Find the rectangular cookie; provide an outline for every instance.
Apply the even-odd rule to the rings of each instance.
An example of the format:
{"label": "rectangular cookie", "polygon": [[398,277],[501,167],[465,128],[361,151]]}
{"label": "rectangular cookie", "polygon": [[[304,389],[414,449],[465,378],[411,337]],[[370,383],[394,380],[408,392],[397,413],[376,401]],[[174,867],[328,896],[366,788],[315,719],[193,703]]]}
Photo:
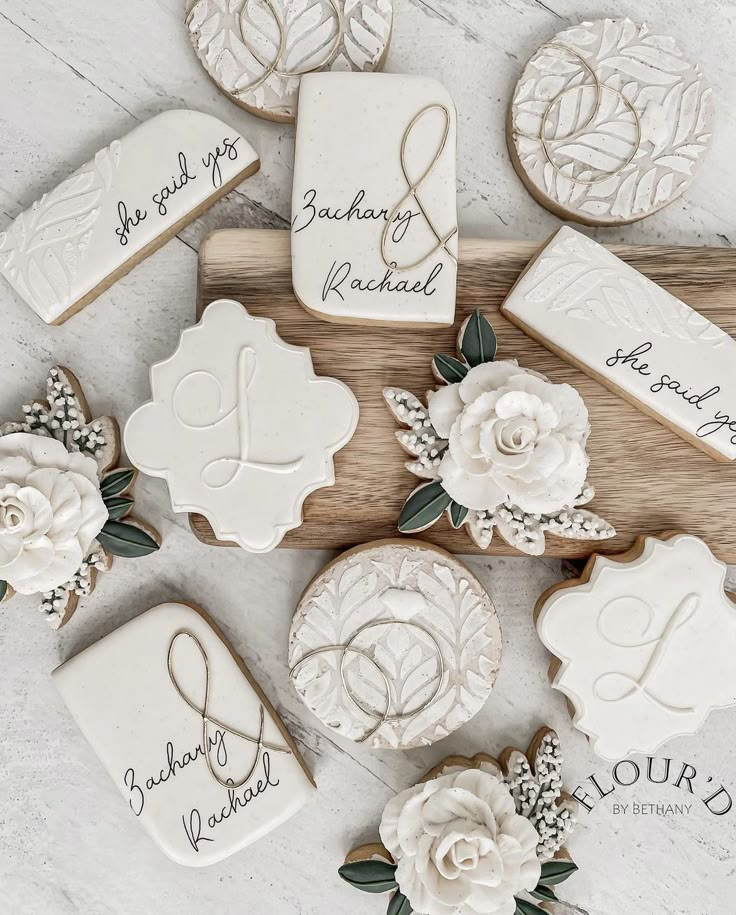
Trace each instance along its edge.
{"label": "rectangular cookie", "polygon": [[456,113],[450,94],[434,79],[411,75],[342,73],[330,72],[304,76],[300,87],[292,202],[292,278],[295,295],[308,311],[327,321],[377,325],[444,326],[454,322],[458,246],[456,192]]}
{"label": "rectangular cookie", "polygon": [[166,603],[150,609],[57,668],[51,677],[79,727],[110,774],[130,810],[164,852],[177,863],[197,867],[216,863],[265,835],[295,814],[311,797],[315,786],[297,749],[263,692],[204,612],[186,603]]}
{"label": "rectangular cookie", "polygon": [[54,189],[21,213],[0,237],[0,271],[33,310],[48,324],[60,324],[82,308],[260,167],[258,156],[246,139],[219,119],[194,110],[169,110],[150,119],[104,149]]}
{"label": "rectangular cookie", "polygon": [[501,307],[502,313],[525,332],[719,462],[736,460],[736,341],[717,326],[594,241],[568,227],[563,227],[548,241],[523,272]]}

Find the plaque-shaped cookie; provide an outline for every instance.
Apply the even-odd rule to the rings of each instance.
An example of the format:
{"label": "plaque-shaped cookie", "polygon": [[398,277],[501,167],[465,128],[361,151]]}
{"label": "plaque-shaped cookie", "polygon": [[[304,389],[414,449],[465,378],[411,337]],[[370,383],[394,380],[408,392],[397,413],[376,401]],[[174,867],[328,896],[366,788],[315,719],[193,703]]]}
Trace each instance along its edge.
{"label": "plaque-shaped cookie", "polygon": [[266,697],[205,614],[184,603],[166,603],[147,611],[53,671],[54,682],[75,719],[122,794],[129,809],[164,852],[177,863],[196,867],[215,863],[265,835],[296,813],[311,797],[314,786],[304,762]]}
{"label": "plaque-shaped cookie", "polygon": [[349,388],[337,379],[315,375],[309,349],[288,345],[277,334],[273,320],[253,317],[236,301],[222,299],[210,305],[197,325],[184,331],[177,350],[169,359],[154,366],[151,372],[152,400],[133,413],[125,429],[125,447],[132,462],[146,474],[166,478],[174,510],[198,512],[207,518],[219,539],[233,541],[250,552],[266,552],[276,547],[287,531],[301,524],[303,502],[312,491],[335,483],[333,455],[351,439],[358,421],[358,403]]}

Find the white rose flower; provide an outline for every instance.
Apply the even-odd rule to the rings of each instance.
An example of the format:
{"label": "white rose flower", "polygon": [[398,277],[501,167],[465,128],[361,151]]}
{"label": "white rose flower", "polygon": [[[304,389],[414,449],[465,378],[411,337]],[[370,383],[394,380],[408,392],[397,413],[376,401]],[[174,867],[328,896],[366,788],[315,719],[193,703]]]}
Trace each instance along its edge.
{"label": "white rose flower", "polygon": [[493,774],[476,769],[465,769],[418,785],[397,795],[385,808],[380,827],[381,841],[397,862],[396,877],[400,890],[408,899],[414,911],[423,915],[513,915],[516,909],[515,894],[536,888],[542,869],[536,853],[539,836],[527,819],[517,814],[508,786]]}
{"label": "white rose flower", "polygon": [[429,395],[428,408],[430,419],[438,434],[450,442],[439,468],[439,475],[445,490],[455,502],[470,509],[491,511],[508,501],[530,515],[553,512],[572,503],[580,494],[585,483],[589,460],[585,447],[590,430],[587,408],[578,392],[568,384],[554,384],[538,373],[519,367],[515,359],[481,364],[471,369],[462,382],[446,386]]}
{"label": "white rose flower", "polygon": [[71,579],[87,555],[91,545],[108,518],[108,513],[100,494],[97,466],[93,460],[77,452],[70,453],[61,442],[53,438],[24,433],[15,433],[0,437],[0,578],[22,595],[50,591]]}

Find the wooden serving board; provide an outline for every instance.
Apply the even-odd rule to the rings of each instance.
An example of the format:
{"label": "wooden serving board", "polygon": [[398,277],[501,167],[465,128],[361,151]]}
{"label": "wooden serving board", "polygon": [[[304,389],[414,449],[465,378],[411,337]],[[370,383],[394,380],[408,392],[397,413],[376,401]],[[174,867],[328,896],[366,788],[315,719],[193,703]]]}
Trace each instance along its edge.
{"label": "wooden serving board", "polygon": [[[736,464],[719,464],[546,349],[504,319],[497,309],[538,245],[529,242],[474,240],[461,241],[457,321],[453,328],[426,330],[366,327],[323,322],[304,311],[292,293],[288,231],[238,230],[218,231],[206,240],[200,252],[199,312],[214,299],[225,297],[240,300],[250,313],[274,318],[280,336],[289,343],[310,347],[316,372],[341,379],[351,387],[360,402],[360,421],[354,438],[336,457],[336,485],[310,494],[304,506],[304,524],[284,537],[283,547],[341,549],[374,539],[395,536],[397,520],[404,501],[419,481],[403,467],[407,458],[395,438],[396,424],[380,395],[384,386],[402,387],[421,397],[434,384],[430,361],[436,353],[454,354],[458,325],[473,308],[481,308],[492,322],[499,340],[499,358],[517,358],[521,364],[578,387],[589,409],[592,431],[588,446],[591,457],[589,479],[597,491],[591,508],[617,527],[618,537],[602,543],[547,538],[547,555],[579,559],[595,551],[616,552],[630,547],[638,534],[680,529],[702,536],[723,561],[736,563]],[[610,246],[615,253],[727,331],[736,336],[736,250],[710,248],[641,247]],[[456,553],[480,553],[465,530],[454,531],[444,517],[420,537]],[[219,544],[205,518],[192,514],[190,523],[197,536],[206,543]],[[487,554],[519,555],[496,534]]]}

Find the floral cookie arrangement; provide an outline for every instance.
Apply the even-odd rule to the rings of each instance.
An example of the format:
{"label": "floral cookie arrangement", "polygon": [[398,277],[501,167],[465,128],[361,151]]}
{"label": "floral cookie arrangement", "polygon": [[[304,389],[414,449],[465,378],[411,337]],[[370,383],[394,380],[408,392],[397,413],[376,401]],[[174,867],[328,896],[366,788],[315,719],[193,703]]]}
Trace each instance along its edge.
{"label": "floral cookie arrangement", "polygon": [[93,420],[78,380],[68,369],[58,366],[49,370],[46,398],[22,406],[23,419],[0,424],[0,602],[7,600],[16,592],[25,595],[41,594],[40,610],[55,630],[70,620],[81,596],[88,596],[94,589],[98,572],[110,570],[114,556],[136,558],[159,550],[160,542],[158,532],[129,515],[135,504],[130,492],[137,476],[134,469],[117,466],[120,450],[118,424],[108,416]]}
{"label": "floral cookie arrangement", "polygon": [[593,500],[594,490],[586,481],[589,459],[585,446],[590,432],[587,409],[578,392],[568,384],[555,384],[538,372],[520,367],[516,360],[496,361],[496,336],[489,322],[479,310],[465,320],[458,335],[457,356],[437,355],[432,370],[443,386],[428,393],[426,406],[410,392],[394,387],[384,389],[383,396],[394,417],[409,430],[396,433],[399,444],[414,458],[405,465],[411,473],[430,482],[423,483],[409,496],[397,523],[401,533],[415,533],[430,527],[446,512],[454,528],[467,525],[471,538],[483,549],[488,547],[496,528],[507,543],[530,555],[541,555],[545,548],[545,533],[564,538],[604,540],[616,535],[611,525],[581,506]]}
{"label": "floral cookie arrangement", "polygon": [[548,727],[540,729],[526,754],[508,747],[498,761],[483,753],[470,758],[450,756],[427,774],[418,785],[396,795],[385,807],[380,826],[381,843],[366,845],[352,851],[339,871],[341,878],[363,892],[372,893],[391,892],[387,915],[515,915],[537,915],[544,911],[531,900],[546,902],[558,900],[554,888],[578,870],[563,847],[576,822],[577,803],[562,790],[562,757],[558,735]]}

